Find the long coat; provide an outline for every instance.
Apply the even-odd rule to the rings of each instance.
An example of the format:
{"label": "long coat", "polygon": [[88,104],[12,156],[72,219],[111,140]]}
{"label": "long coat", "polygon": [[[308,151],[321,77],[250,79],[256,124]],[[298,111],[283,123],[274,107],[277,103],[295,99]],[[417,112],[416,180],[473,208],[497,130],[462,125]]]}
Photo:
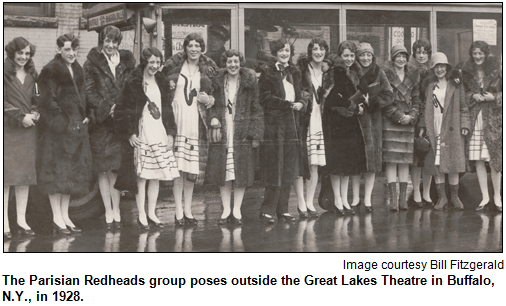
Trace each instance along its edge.
{"label": "long coat", "polygon": [[[490,166],[497,171],[502,171],[502,111],[502,87],[501,64],[495,57],[490,55],[486,59],[484,63],[484,70],[483,87],[485,92],[490,92],[495,96],[495,101],[483,102],[477,102],[471,97],[475,94],[480,93],[480,86],[476,66],[473,59],[469,59],[457,65],[456,69],[462,69],[463,78],[466,94],[466,100],[470,110],[471,126],[471,132],[468,137],[470,138],[474,130],[476,119],[481,110],[484,124],[483,128],[484,138],[488,148],[490,156]],[[466,155],[469,149],[466,147]],[[496,84],[498,86],[490,86]]]}
{"label": "long coat", "polygon": [[[118,172],[118,178],[114,187],[119,190],[126,190],[137,193],[136,173],[134,159],[134,149],[130,144],[128,139],[134,134],[139,136],[139,122],[148,99],[144,91],[143,82],[143,67],[139,64],[127,78],[120,95],[116,101],[116,107],[114,113],[114,124],[116,132],[121,136],[123,149],[121,166]],[[155,79],[161,94],[161,118],[167,135],[175,136],[176,132],[176,126],[169,93],[170,88],[169,81],[160,71],[155,74]]]}
{"label": "long coat", "polygon": [[[389,163],[414,164],[414,133],[416,123],[417,123],[420,111],[420,77],[418,69],[408,62],[405,68],[405,76],[403,81],[401,82],[395,71],[393,62],[388,61],[384,64],[383,69],[392,87],[394,95],[394,109],[388,114],[384,114],[383,121],[383,161]],[[413,118],[409,125],[402,125],[398,122],[404,114],[410,115]]]}
{"label": "long coat", "polygon": [[41,121],[42,126],[41,137],[40,169],[38,176],[40,190],[47,194],[57,193],[75,195],[82,195],[88,192],[91,179],[92,160],[89,142],[88,125],[83,123],[86,117],[86,95],[83,69],[76,60],[71,66],[74,77],[72,77],[62,56],[58,54],[43,68],[39,77],[39,85],[41,93],[40,103]]}
{"label": "long coat", "polygon": [[[204,185],[205,174],[207,165],[209,144],[208,137],[207,112],[206,107],[202,104],[198,102],[199,120],[199,173],[197,177],[196,184],[199,185]],[[200,55],[198,64],[201,77],[200,84],[201,92],[203,91],[212,96],[212,71],[218,68],[217,67],[213,60],[204,55]],[[176,88],[180,73],[183,65],[187,58],[185,53],[179,52],[165,62],[163,72],[173,84],[172,88]],[[169,99],[172,103],[175,93],[175,89],[170,91],[169,95]]]}
{"label": "long coat", "polygon": [[433,89],[438,80],[432,79],[428,86],[424,95],[426,97],[424,111],[421,115],[418,125],[419,128],[425,128],[432,147],[425,157],[423,172],[429,175],[438,175],[446,173],[459,173],[466,172],[465,138],[461,133],[461,129],[466,129],[470,130],[470,123],[469,112],[465,98],[465,94],[463,86],[455,84],[452,80],[448,81],[446,91],[444,105],[444,110],[441,129],[440,142],[440,166],[435,166],[436,142],[436,137],[434,123],[434,109],[432,96],[433,94]]}
{"label": "long coat", "polygon": [[[234,169],[235,175],[234,186],[239,187],[247,187],[252,185],[254,181],[254,162],[252,144],[252,140],[263,140],[264,125],[263,118],[263,111],[258,101],[258,89],[256,76],[253,70],[246,68],[240,68],[240,81],[235,109],[234,130],[234,137],[233,141],[234,149]],[[224,115],[227,110],[224,85],[227,73],[226,70],[213,79],[215,105],[208,110],[208,126],[213,118],[217,118],[221,124],[221,142],[216,144],[211,144],[209,148],[209,155],[206,173],[206,183],[215,184],[222,186],[225,184],[227,155],[227,142],[229,138],[227,134],[227,122]]]}
{"label": "long coat", "polygon": [[[293,63],[289,62],[289,66],[285,69],[291,74],[295,93],[295,102],[299,102],[303,104],[303,108],[298,112],[291,109],[292,103],[285,99],[285,92],[283,84],[283,77],[275,65],[275,62],[269,62],[260,67],[261,73],[258,84],[259,88],[259,100],[264,112],[265,126],[264,137],[264,141],[261,146],[262,178],[265,185],[278,187],[282,185],[283,172],[287,170],[282,165],[292,163],[295,167],[295,177],[302,176],[309,180],[310,176],[307,155],[307,149],[303,149],[305,140],[300,137],[302,131],[299,121],[299,114],[305,112],[307,108],[309,98],[309,94],[301,90],[301,72]],[[284,149],[286,142],[296,142],[295,149],[295,158],[292,162],[284,160]],[[299,139],[286,139],[284,134],[286,125],[294,128],[290,130],[295,132]]]}
{"label": "long coat", "polygon": [[126,50],[119,50],[120,62],[116,68],[115,75],[112,74],[105,55],[97,47],[90,50],[87,60],[83,66],[85,77],[85,83],[88,102],[92,110],[90,129],[90,143],[93,160],[93,167],[94,173],[106,172],[110,170],[118,170],[121,163],[121,156],[122,148],[120,139],[114,130],[114,123],[113,118],[109,115],[111,109],[120,93],[123,85],[127,77],[135,67],[135,59],[130,51]]}
{"label": "long coat", "polygon": [[15,64],[7,57],[4,63],[4,130],[3,134],[4,138],[4,186],[8,186],[21,185],[19,186],[33,185],[37,184],[36,167],[37,131],[37,125],[25,129],[22,124],[25,115],[36,109],[34,93],[35,83],[37,79],[37,75],[32,58],[27,62],[24,68],[27,74],[23,84],[16,76]]}

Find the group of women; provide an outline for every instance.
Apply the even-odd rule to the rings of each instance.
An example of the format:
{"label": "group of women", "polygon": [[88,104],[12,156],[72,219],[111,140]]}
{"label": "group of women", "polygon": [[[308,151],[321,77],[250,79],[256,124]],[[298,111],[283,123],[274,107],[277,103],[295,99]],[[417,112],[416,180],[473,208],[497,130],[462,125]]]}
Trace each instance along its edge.
{"label": "group of women", "polygon": [[[191,205],[194,185],[206,183],[219,185],[224,210],[218,222],[242,224],[241,206],[246,187],[253,185],[255,170],[254,148],[259,148],[265,194],[260,210],[260,220],[271,224],[275,217],[289,221],[296,220],[287,210],[291,186],[295,187],[300,218],[318,217],[313,201],[319,175],[333,188],[335,211],[339,214],[354,213],[348,201],[348,181],[352,176],[353,206],[360,204],[359,189],[362,173],[365,181],[364,207],[371,212],[371,195],[376,174],[386,168],[391,210],[407,209],[406,192],[410,166],[414,189],[414,206],[432,205],[429,190],[431,177],[435,176],[439,197],[434,209],[443,209],[448,203],[445,191],[445,173],[449,176],[452,204],[455,209],[464,209],[458,197],[459,174],[468,170],[470,161],[475,163],[483,198],[477,210],[482,210],[489,201],[486,162],[490,163],[495,206],[501,210],[500,186],[502,166],[502,79],[500,67],[486,43],[478,41],[470,45],[470,59],[458,65],[462,74],[454,73],[444,53],[431,54],[431,45],[422,39],[413,45],[413,60],[404,46],[393,46],[390,60],[379,68],[372,46],[365,42],[356,45],[350,41],[340,42],[336,54],[329,54],[329,45],[321,38],[311,39],[306,54],[293,64],[294,47],[282,38],[271,42],[270,49],[276,60],[262,65],[259,80],[253,70],[246,68],[243,53],[229,49],[221,55],[222,70],[205,53],[205,40],[194,32],[183,41],[184,50],[165,61],[161,52],[153,46],[142,50],[137,68],[132,52],[118,49],[122,39],[120,29],[107,25],[99,35],[99,46],[90,50],[83,68],[76,60],[79,41],[68,33],[57,38],[58,54],[37,75],[33,62],[35,47],[22,37],[15,38],[5,48],[7,54],[4,69],[4,237],[11,237],[7,211],[10,186],[15,186],[18,233],[34,235],[25,219],[29,185],[36,185],[51,201],[54,231],[65,234],[82,231],[69,218],[69,197],[86,193],[94,175],[97,179],[105,210],[105,222],[108,229],[121,228],[120,189],[136,193],[139,228],[146,230],[151,226],[164,227],[155,212],[160,181],[174,181],[175,225],[196,224]],[[414,138],[427,139],[426,150],[417,150]],[[419,188],[421,176],[423,180],[423,197]],[[400,182],[397,196],[397,175]]]}

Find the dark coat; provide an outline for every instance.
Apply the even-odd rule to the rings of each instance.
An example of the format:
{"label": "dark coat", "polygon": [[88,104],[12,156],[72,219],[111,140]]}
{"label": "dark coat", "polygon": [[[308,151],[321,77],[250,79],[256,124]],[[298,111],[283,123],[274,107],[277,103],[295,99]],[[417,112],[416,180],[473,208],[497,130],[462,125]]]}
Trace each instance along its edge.
{"label": "dark coat", "polygon": [[[473,59],[469,59],[457,65],[456,69],[461,69],[466,93],[466,100],[470,111],[471,125],[471,132],[468,137],[470,138],[474,130],[476,119],[481,110],[484,124],[483,130],[485,141],[487,145],[491,159],[490,166],[497,171],[502,171],[502,89],[501,64],[494,56],[488,56],[484,63],[484,69],[483,88],[485,92],[490,92],[495,96],[495,101],[483,102],[477,102],[471,97],[475,94],[480,93],[480,86],[476,66]],[[468,147],[465,152],[468,153]]]}
{"label": "dark coat", "polygon": [[[254,162],[252,144],[252,140],[263,140],[264,125],[263,118],[263,111],[258,102],[258,89],[256,76],[253,70],[246,68],[240,68],[240,85],[237,93],[236,110],[234,124],[234,166],[235,176],[234,187],[247,187],[252,185],[254,181]],[[208,110],[208,126],[213,118],[217,118],[221,124],[221,133],[222,137],[220,143],[210,145],[208,163],[206,173],[206,183],[215,184],[222,186],[225,184],[228,134],[227,133],[227,123],[224,116],[227,111],[224,86],[226,74],[226,70],[218,75],[213,81],[215,105]]]}
{"label": "dark coat", "polygon": [[326,165],[323,173],[337,175],[357,175],[367,171],[365,147],[364,137],[358,116],[359,106],[364,100],[362,95],[357,99],[350,99],[356,94],[359,89],[363,93],[367,92],[367,86],[364,82],[360,65],[356,62],[348,69],[340,57],[335,56],[333,59],[334,86],[330,92],[325,102],[322,121],[325,144]]}
{"label": "dark coat", "polygon": [[[421,101],[420,100],[420,75],[418,69],[408,62],[405,68],[405,77],[401,83],[396,73],[393,62],[387,60],[382,67],[392,87],[394,95],[394,107],[389,112],[384,114],[383,121],[383,161],[393,163],[414,164],[413,148],[415,127],[419,117]],[[409,125],[401,125],[399,121],[403,114],[409,115],[413,118]]]}
{"label": "dark coat", "polygon": [[4,120],[3,129],[4,150],[3,154],[4,158],[4,186],[11,186],[18,185],[22,186],[33,185],[37,183],[36,167],[37,131],[37,125],[25,129],[22,124],[25,115],[36,109],[36,103],[34,95],[35,82],[37,78],[37,75],[32,58],[27,62],[24,68],[27,73],[24,83],[20,82],[16,75],[15,65],[11,59],[6,58],[4,65]]}
{"label": "dark coat", "polygon": [[119,50],[120,62],[116,68],[116,77],[112,74],[105,55],[97,47],[90,50],[85,63],[83,67],[85,75],[86,92],[88,98],[88,102],[92,110],[90,130],[90,143],[93,159],[93,165],[94,173],[106,172],[110,170],[118,170],[121,163],[121,142],[119,137],[114,130],[114,123],[113,119],[109,114],[111,109],[119,95],[123,85],[127,77],[135,67],[135,59],[130,51],[126,50]]}
{"label": "dark coat", "polygon": [[470,130],[470,123],[469,112],[465,98],[465,94],[463,86],[455,84],[453,80],[449,80],[447,86],[444,104],[443,122],[441,128],[440,164],[439,167],[435,166],[436,137],[434,123],[434,109],[432,96],[434,87],[437,83],[437,79],[431,77],[424,96],[426,97],[424,111],[421,115],[418,125],[419,128],[425,128],[431,145],[431,149],[425,158],[424,167],[424,173],[431,175],[438,175],[446,173],[462,173],[466,171],[465,139],[461,132],[462,128]]}
{"label": "dark coat", "polygon": [[367,162],[367,172],[378,173],[382,171],[383,123],[383,115],[389,116],[396,109],[393,105],[394,97],[390,84],[383,70],[374,61],[368,68],[362,68],[364,73],[363,78],[368,87],[369,103],[364,113],[359,119],[362,129],[365,146]]}
{"label": "dark coat", "polygon": [[89,142],[88,125],[83,123],[86,117],[86,96],[84,74],[82,68],[76,60],[71,66],[74,77],[73,79],[70,72],[60,54],[59,54],[43,68],[39,77],[39,85],[41,93],[40,106],[42,131],[41,138],[40,170],[38,176],[40,190],[47,194],[61,193],[62,194],[81,195],[88,192],[91,179],[92,160]]}
{"label": "dark coat", "polygon": [[[305,112],[310,98],[307,92],[302,91],[301,82],[301,72],[293,63],[289,62],[289,66],[285,68],[292,76],[295,95],[295,102],[299,102],[303,104],[303,108],[299,111],[293,111],[291,107],[293,104],[285,99],[285,93],[283,83],[283,79],[274,62],[269,62],[260,67],[261,73],[258,84],[259,88],[259,100],[264,112],[265,124],[264,141],[261,147],[262,177],[263,181],[266,186],[281,186],[284,168],[282,164],[290,164],[295,165],[294,177],[304,176],[308,180],[310,176],[307,155],[307,149],[304,149],[305,138],[300,137],[302,130],[299,121],[300,114]],[[296,144],[294,148],[298,148],[294,161],[287,161],[283,159],[283,148],[287,142],[291,142],[296,140]],[[295,132],[299,139],[286,139],[284,135],[286,126],[293,127],[291,132]]]}
{"label": "dark coat", "polygon": [[[143,67],[139,64],[127,78],[120,95],[116,101],[116,107],[114,113],[114,123],[115,129],[122,140],[122,160],[118,175],[118,178],[114,187],[119,190],[128,190],[137,194],[136,174],[134,160],[134,149],[130,144],[128,140],[133,134],[139,136],[139,122],[148,99],[144,92],[143,81]],[[161,119],[165,128],[166,134],[175,136],[176,132],[176,125],[169,95],[170,88],[169,81],[161,72],[157,72],[155,78],[161,94]]]}
{"label": "dark coat", "polygon": [[[198,105],[198,110],[200,115],[199,124],[199,174],[195,183],[199,186],[204,184],[205,175],[207,164],[209,143],[208,138],[207,112],[206,107],[200,103]],[[198,64],[201,77],[200,84],[201,92],[205,92],[209,95],[213,95],[211,81],[212,74],[217,67],[213,60],[204,55],[200,55]],[[165,62],[163,73],[168,77],[170,81],[174,83],[173,88],[176,88],[180,73],[183,65],[187,58],[185,52],[181,52],[176,54]],[[175,90],[170,90],[169,99],[172,103],[175,94]]]}

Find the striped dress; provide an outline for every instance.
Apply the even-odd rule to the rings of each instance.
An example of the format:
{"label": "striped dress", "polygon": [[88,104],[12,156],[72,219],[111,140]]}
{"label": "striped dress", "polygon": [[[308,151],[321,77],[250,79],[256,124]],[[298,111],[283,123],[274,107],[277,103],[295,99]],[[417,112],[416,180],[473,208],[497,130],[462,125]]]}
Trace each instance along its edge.
{"label": "striped dress", "polygon": [[237,80],[236,86],[230,86],[230,84],[227,77],[225,80],[225,89],[226,107],[224,116],[226,121],[227,129],[227,138],[226,151],[227,155],[226,160],[226,172],[225,181],[230,181],[235,180],[234,153],[234,122],[236,111],[236,106],[238,86],[240,85],[240,79]]}
{"label": "striped dress", "polygon": [[[323,133],[321,111],[321,106],[317,101],[316,92],[313,95],[313,108],[311,114],[310,121],[307,134],[307,145],[308,149],[309,165],[324,166],[326,165],[325,152],[324,140]],[[313,86],[316,90],[322,86],[322,74],[317,78],[312,68],[313,67],[309,67],[311,74],[311,78]]]}

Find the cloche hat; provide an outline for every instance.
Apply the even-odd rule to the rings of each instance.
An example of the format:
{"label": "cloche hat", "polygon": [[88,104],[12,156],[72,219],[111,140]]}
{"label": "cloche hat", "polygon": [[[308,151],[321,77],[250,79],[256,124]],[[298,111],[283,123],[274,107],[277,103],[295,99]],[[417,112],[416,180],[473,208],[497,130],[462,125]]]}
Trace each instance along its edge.
{"label": "cloche hat", "polygon": [[374,51],[372,47],[369,43],[365,42],[361,42],[363,43],[359,43],[357,52],[356,53],[356,57],[358,57],[362,54],[366,52],[370,52],[374,57]]}
{"label": "cloche hat", "polygon": [[452,69],[452,65],[450,64],[449,63],[447,57],[444,53],[440,52],[436,52],[438,53],[433,54],[431,58],[431,62],[430,67],[432,69],[438,64],[446,64],[448,67],[448,71]]}
{"label": "cloche hat", "polygon": [[391,58],[394,59],[397,54],[402,53],[406,53],[407,57],[407,60],[409,60],[409,54],[407,50],[404,46],[405,45],[394,45],[391,50]]}

